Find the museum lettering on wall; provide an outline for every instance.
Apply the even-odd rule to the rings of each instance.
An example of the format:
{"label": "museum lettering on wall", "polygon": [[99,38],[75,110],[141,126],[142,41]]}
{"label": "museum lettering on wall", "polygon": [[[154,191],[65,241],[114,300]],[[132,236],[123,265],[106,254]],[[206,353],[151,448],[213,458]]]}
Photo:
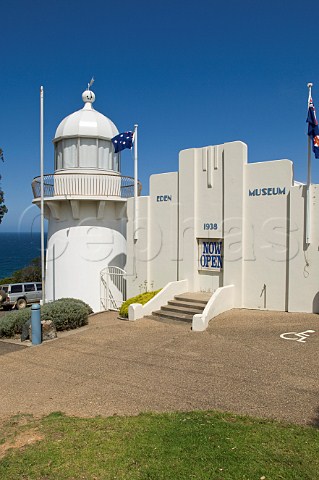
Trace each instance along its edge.
{"label": "museum lettering on wall", "polygon": [[261,188],[249,189],[249,193],[248,191],[250,197],[253,196],[253,197],[258,196],[269,196],[282,195],[286,195],[286,189],[284,186],[283,188],[277,187],[263,187],[265,188]]}
{"label": "museum lettering on wall", "polygon": [[198,269],[203,270],[212,271],[210,270],[220,271],[223,267],[223,239],[198,239]]}

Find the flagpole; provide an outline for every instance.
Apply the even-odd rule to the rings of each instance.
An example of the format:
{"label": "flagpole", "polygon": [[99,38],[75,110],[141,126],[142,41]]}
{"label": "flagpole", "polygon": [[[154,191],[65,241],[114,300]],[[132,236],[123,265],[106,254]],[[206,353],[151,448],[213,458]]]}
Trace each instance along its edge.
{"label": "flagpole", "polygon": [[46,303],[45,302],[45,276],[44,253],[44,162],[44,158],[43,125],[43,104],[44,90],[42,85],[40,88],[40,168],[41,182],[40,186],[41,208],[41,263],[42,285],[42,304]]}
{"label": "flagpole", "polygon": [[134,240],[137,240],[137,231],[138,227],[137,226],[138,208],[137,204],[138,198],[138,138],[137,134],[138,124],[135,124],[134,127],[134,181],[134,236]]}
{"label": "flagpole", "polygon": [[[311,138],[308,134],[308,150],[307,173],[307,188],[306,203],[307,201],[306,210],[306,243],[310,245],[311,227],[311,204],[310,200],[311,172]],[[308,83],[307,85],[308,89],[308,111],[312,95],[312,88],[313,84],[312,83]]]}

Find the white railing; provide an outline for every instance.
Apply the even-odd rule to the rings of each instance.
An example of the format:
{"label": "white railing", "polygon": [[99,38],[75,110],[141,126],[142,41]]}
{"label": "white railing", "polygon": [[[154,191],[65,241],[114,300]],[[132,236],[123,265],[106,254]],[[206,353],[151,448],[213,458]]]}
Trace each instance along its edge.
{"label": "white railing", "polygon": [[[134,196],[134,180],[132,177],[110,174],[98,173],[100,174],[86,173],[65,173],[61,174],[49,174],[44,176],[44,197],[61,197],[65,198],[70,197],[115,197],[128,198]],[[33,194],[35,199],[40,198],[41,184],[41,177],[36,177],[32,183]],[[141,194],[141,185],[139,181],[138,186],[138,193]]]}
{"label": "white railing", "polygon": [[192,331],[203,331],[207,329],[210,320],[216,316],[222,313],[235,307],[234,301],[234,297],[235,285],[229,285],[222,287],[218,288],[213,294],[207,304],[203,312],[199,314],[195,314],[193,317],[192,326]]}
{"label": "white railing", "polygon": [[147,315],[151,315],[152,311],[158,310],[176,295],[184,293],[188,291],[188,280],[186,279],[184,280],[176,281],[168,283],[165,287],[161,290],[150,300],[144,305],[136,303],[130,304],[128,311],[128,316],[129,320],[136,320],[141,318]]}
{"label": "white railing", "polygon": [[119,310],[122,304],[126,299],[126,272],[122,269],[118,267],[114,266],[109,266],[102,270],[100,274],[101,284],[101,310]]}

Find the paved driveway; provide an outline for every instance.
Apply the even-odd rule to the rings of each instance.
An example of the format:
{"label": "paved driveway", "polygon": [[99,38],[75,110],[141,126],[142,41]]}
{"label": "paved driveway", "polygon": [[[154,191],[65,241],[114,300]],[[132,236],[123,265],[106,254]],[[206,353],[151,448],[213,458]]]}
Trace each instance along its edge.
{"label": "paved driveway", "polygon": [[[211,322],[207,331],[202,333],[191,332],[187,324],[165,324],[145,319],[134,322],[127,322],[116,319],[116,314],[108,312],[91,317],[89,326],[73,332],[63,334],[56,340],[0,356],[0,381],[1,387],[0,410],[3,417],[21,412],[42,415],[54,411],[62,411],[70,415],[88,416],[122,414],[136,414],[143,411],[163,411],[205,409],[218,409],[268,418],[275,418],[300,423],[309,423],[319,425],[319,375],[318,362],[319,340],[319,315],[264,312],[252,310],[233,310],[219,316]],[[292,334],[279,337],[289,332],[295,332],[300,335]],[[302,335],[306,330],[314,330]]]}

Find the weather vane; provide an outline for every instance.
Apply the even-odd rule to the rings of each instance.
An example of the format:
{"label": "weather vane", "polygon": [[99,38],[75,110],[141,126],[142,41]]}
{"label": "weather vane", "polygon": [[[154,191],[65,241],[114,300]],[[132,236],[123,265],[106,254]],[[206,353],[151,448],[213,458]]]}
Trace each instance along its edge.
{"label": "weather vane", "polygon": [[94,82],[94,78],[93,76],[88,84],[88,88],[86,89],[90,90],[90,88],[93,84]]}

